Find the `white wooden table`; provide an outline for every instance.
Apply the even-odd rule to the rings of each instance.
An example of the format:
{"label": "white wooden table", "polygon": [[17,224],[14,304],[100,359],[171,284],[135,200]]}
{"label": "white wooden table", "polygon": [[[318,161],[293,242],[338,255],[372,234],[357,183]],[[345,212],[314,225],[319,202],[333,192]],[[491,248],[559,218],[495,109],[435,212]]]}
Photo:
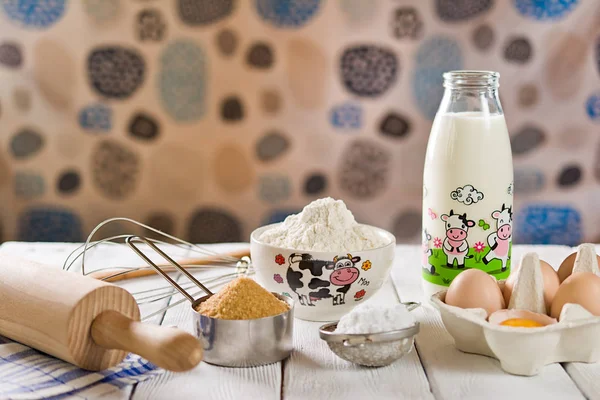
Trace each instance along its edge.
{"label": "white wooden table", "polygon": [[[109,399],[190,399],[195,398],[218,399],[375,399],[500,399],[504,400],[525,399],[600,399],[600,364],[565,363],[546,366],[539,375],[532,377],[513,376],[502,371],[498,361],[486,357],[462,353],[454,348],[452,338],[445,330],[437,311],[429,307],[422,307],[414,311],[421,324],[421,330],[416,340],[416,351],[386,368],[363,368],[337,358],[318,337],[318,323],[295,320],[294,351],[291,357],[283,362],[263,367],[239,369],[217,367],[204,363],[188,373],[175,374],[166,372],[158,377],[103,396]],[[397,251],[391,278],[369,302],[391,305],[400,301],[423,301],[420,280],[420,246],[399,245]],[[0,246],[0,255],[8,253],[57,266],[61,265],[67,255],[76,245],[70,244],[20,243],[10,242]],[[572,248],[557,246],[515,246],[513,259],[518,261],[525,252],[534,251],[556,268],[562,259],[572,252]],[[139,264],[138,258],[126,249],[110,248],[95,254],[91,261],[97,266]],[[189,304],[184,303],[156,317],[151,322],[177,326],[188,331],[192,331],[192,318]],[[127,290],[135,291],[165,285],[159,277],[149,277],[122,284]],[[166,305],[166,300],[164,304],[154,304],[142,307],[142,315]],[[219,251],[247,246],[243,244],[215,246]]]}

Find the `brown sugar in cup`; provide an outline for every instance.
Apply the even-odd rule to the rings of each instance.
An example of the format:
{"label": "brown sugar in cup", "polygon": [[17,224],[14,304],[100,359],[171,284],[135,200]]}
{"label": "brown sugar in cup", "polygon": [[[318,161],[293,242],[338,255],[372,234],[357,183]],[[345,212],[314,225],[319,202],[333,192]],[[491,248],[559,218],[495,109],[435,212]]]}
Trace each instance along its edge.
{"label": "brown sugar in cup", "polygon": [[227,320],[248,320],[269,317],[281,314],[289,310],[289,305],[280,300],[249,277],[239,277],[226,285],[217,293],[198,305],[195,310],[201,314],[213,318]]}
{"label": "brown sugar in cup", "polygon": [[195,300],[192,304],[194,312],[194,329],[204,348],[204,361],[211,364],[228,367],[251,367],[277,362],[289,357],[293,349],[294,302],[290,297],[266,290],[252,279],[241,277],[231,282],[216,294],[210,294]]}

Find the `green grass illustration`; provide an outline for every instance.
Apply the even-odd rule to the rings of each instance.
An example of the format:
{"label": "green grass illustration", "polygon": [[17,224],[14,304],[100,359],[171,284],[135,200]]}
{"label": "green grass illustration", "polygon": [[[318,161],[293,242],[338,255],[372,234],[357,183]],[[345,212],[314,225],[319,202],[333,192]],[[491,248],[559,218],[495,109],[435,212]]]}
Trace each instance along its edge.
{"label": "green grass illustration", "polygon": [[[483,251],[478,253],[474,248],[470,248],[468,255],[473,257],[465,260],[465,269],[458,269],[456,265],[452,268],[447,267],[447,257],[442,249],[432,249],[432,254],[429,258],[429,263],[435,267],[435,273],[433,276],[428,270],[422,269],[424,279],[432,283],[444,286],[448,286],[459,273],[467,269],[474,268],[480,269],[492,275],[499,280],[507,278],[510,274],[511,260],[508,260],[506,272],[501,270],[502,264],[501,260],[495,259],[489,262],[487,265],[482,262],[483,257],[491,250],[487,247]],[[512,242],[508,250],[512,251]]]}

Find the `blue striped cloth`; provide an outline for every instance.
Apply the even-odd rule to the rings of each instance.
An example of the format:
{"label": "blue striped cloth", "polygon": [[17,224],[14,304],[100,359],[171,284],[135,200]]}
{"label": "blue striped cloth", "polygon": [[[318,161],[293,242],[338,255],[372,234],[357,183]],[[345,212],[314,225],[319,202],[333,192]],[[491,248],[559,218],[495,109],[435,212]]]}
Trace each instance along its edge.
{"label": "blue striped cloth", "polygon": [[136,355],[130,354],[119,365],[103,371],[93,372],[78,368],[73,365],[0,336],[0,399],[92,399],[120,389],[126,386],[149,378],[162,371],[156,366]]}

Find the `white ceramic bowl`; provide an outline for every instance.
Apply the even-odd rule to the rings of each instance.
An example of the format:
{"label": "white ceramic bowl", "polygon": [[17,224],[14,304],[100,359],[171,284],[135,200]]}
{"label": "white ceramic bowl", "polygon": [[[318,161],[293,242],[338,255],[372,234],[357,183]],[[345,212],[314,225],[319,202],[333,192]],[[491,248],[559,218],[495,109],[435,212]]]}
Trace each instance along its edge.
{"label": "white ceramic bowl", "polygon": [[257,276],[257,281],[268,290],[290,297],[295,300],[295,316],[301,319],[316,321],[335,321],[378,291],[388,277],[395,254],[395,236],[382,229],[373,227],[379,235],[388,240],[388,244],[382,247],[365,251],[335,252],[304,251],[273,246],[261,242],[257,239],[264,231],[277,225],[277,224],[260,227],[251,234],[251,257]]}

